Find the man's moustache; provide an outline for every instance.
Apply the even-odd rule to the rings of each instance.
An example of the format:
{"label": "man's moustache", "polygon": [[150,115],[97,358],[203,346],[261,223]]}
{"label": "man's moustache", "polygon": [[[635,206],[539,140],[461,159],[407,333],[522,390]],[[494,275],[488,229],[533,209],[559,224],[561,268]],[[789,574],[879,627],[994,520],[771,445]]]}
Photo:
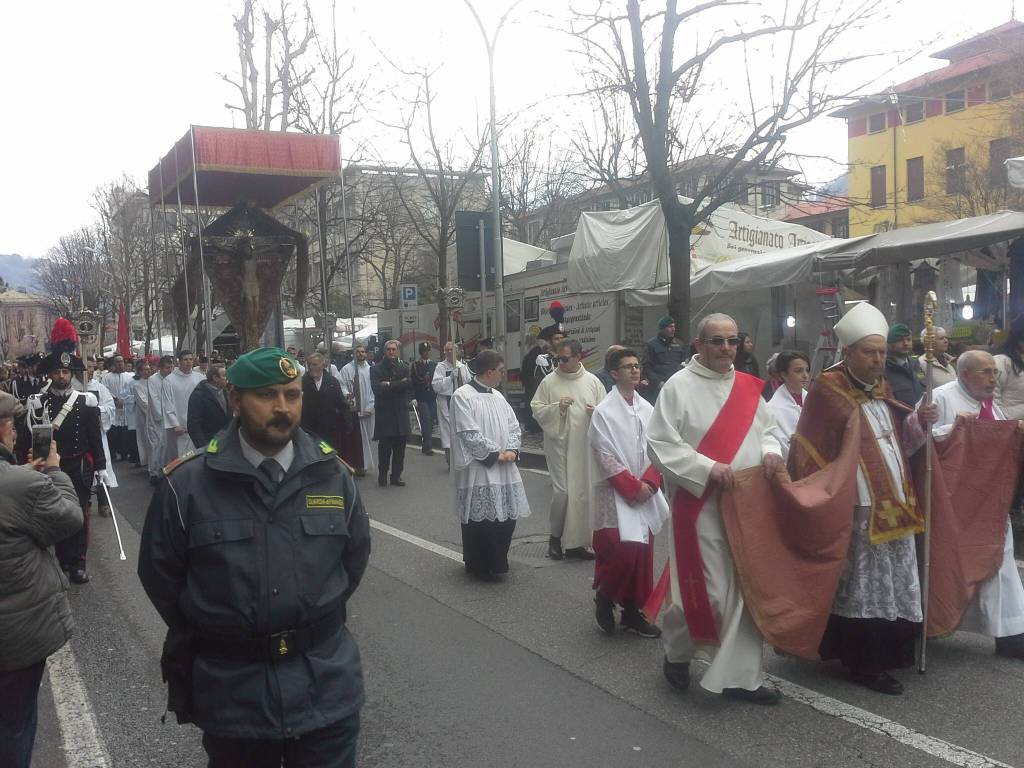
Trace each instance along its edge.
{"label": "man's moustache", "polygon": [[279,427],[283,429],[289,429],[292,425],[292,421],[285,417],[275,417],[266,423],[266,427]]}

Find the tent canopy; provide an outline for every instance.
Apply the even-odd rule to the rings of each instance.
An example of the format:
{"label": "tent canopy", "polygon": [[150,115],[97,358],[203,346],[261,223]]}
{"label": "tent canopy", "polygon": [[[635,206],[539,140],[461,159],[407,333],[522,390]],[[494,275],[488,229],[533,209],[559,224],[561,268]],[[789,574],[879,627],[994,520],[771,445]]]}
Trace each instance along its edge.
{"label": "tent canopy", "polygon": [[[524,271],[528,263],[537,260],[549,260],[554,263],[557,255],[551,251],[508,238],[502,237],[503,275],[509,275]],[[456,245],[454,241],[448,248],[448,264],[453,265],[457,264],[457,254]],[[477,285],[476,290],[480,290]]]}
{"label": "tent canopy", "polygon": [[809,279],[813,272],[868,268],[936,258],[995,245],[1024,236],[1024,212],[1003,211],[989,215],[903,228],[849,239],[832,239],[774,253],[752,255],[697,270],[691,281],[691,296],[701,296],[793,284]]}
{"label": "tent canopy", "polygon": [[244,201],[264,210],[274,208],[318,182],[339,176],[341,166],[338,137],[223,128],[192,126],[148,174],[150,204],[176,203],[179,195],[183,204],[194,205],[192,139],[195,144],[195,166],[201,207],[231,207]]}
{"label": "tent canopy", "polygon": [[1019,189],[1024,187],[1024,157],[1016,157],[1004,160],[1007,171],[1008,180],[1011,186]]}
{"label": "tent canopy", "polygon": [[[655,201],[624,210],[582,213],[573,239],[569,257],[568,285],[572,292],[602,292],[627,289],[649,289],[669,282],[668,237],[660,202]],[[711,213],[707,220],[695,227],[690,240],[694,271],[753,254],[763,254],[829,240],[824,234],[801,225],[747,214],[737,208],[724,206]],[[684,203],[692,202],[684,198],[679,198]]]}

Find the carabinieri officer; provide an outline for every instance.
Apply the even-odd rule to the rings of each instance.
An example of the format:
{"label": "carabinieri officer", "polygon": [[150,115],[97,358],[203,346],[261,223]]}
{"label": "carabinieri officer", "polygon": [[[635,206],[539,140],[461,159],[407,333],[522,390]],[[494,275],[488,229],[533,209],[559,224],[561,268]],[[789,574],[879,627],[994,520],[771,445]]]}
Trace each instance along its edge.
{"label": "carabinieri officer", "polygon": [[302,391],[296,360],[278,348],[261,348],[242,355],[228,371],[234,420],[204,448],[186,454],[164,469],[165,480],[153,496],[143,532],[138,571],[147,594],[169,627],[160,666],[169,685],[169,711],[201,728],[210,768],[290,766],[340,768],[354,765],[360,708],[365,697],[358,648],[345,626],[346,603],[363,576],[370,552],[369,524],[350,471],[327,443],[317,441],[301,429]]}

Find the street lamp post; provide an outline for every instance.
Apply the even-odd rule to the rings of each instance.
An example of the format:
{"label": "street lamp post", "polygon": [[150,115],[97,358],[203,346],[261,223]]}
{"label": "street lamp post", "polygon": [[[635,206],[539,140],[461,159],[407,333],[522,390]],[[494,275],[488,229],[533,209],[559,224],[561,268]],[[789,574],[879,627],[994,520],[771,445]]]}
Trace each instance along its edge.
{"label": "street lamp post", "polygon": [[[498,36],[511,13],[523,0],[517,0],[512,3],[499,20],[494,30],[493,36],[489,36],[482,20],[470,0],[463,0],[473,16],[483,38],[488,58],[489,88],[491,172],[495,282],[495,343],[499,353],[504,355],[505,345],[505,318],[503,274],[502,234],[500,208],[500,189],[496,115],[496,97],[494,81],[494,60]],[[484,310],[484,294],[481,293],[480,301],[481,309],[481,334],[486,326],[486,316]],[[486,278],[482,274],[482,282]]]}

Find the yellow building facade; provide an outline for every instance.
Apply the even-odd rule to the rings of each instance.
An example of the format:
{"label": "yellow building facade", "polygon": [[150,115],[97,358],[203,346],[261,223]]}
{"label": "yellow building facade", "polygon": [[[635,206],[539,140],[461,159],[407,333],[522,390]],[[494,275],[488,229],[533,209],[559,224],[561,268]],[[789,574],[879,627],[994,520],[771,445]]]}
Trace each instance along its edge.
{"label": "yellow building facade", "polygon": [[1007,208],[1019,208],[1021,193],[1008,187],[1003,160],[1024,152],[1024,23],[1013,21],[932,55],[948,62],[946,66],[896,86],[887,93],[868,98],[833,114],[847,120],[850,206],[849,235],[855,237],[894,228],[984,214]]}

